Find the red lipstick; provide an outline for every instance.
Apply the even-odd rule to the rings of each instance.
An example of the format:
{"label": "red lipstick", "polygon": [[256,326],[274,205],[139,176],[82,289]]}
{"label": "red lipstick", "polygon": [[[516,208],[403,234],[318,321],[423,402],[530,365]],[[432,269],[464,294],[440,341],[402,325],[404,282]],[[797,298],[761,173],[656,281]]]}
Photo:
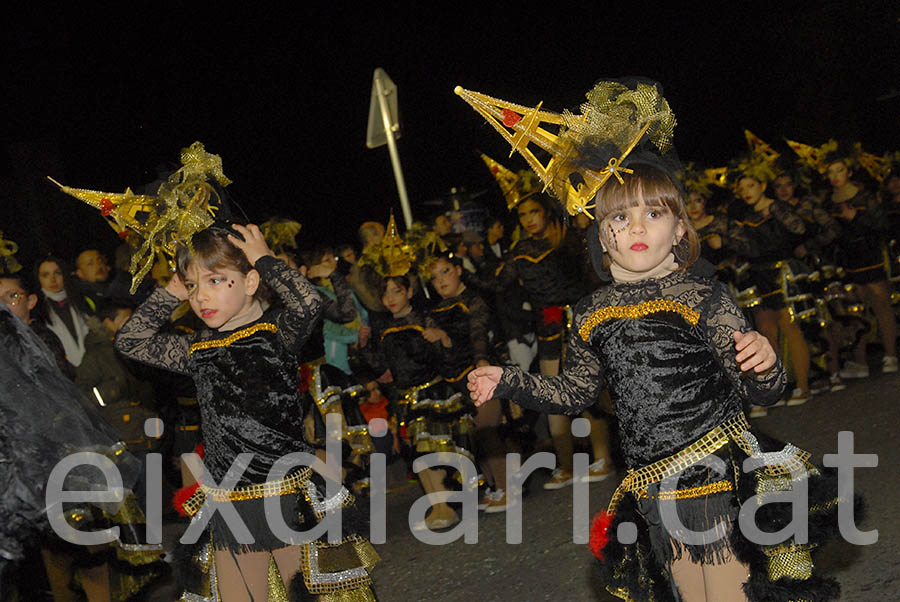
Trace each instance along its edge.
{"label": "red lipstick", "polygon": [[642,251],[647,249],[648,247],[646,244],[638,242],[638,243],[631,244],[630,249],[634,251]]}

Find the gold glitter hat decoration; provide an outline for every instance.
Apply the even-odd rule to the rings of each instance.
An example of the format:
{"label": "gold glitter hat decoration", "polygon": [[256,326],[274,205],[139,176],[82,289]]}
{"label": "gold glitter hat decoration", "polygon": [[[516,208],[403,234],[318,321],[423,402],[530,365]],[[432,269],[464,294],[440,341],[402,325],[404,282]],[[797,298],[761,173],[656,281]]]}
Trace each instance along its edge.
{"label": "gold glitter hat decoration", "polygon": [[11,275],[18,272],[23,268],[14,255],[18,252],[18,245],[14,242],[3,237],[3,232],[0,230],[0,275]]}
{"label": "gold glitter hat decoration", "polygon": [[[598,190],[613,176],[622,184],[624,175],[632,172],[622,164],[638,144],[648,138],[662,155],[671,149],[675,118],[656,84],[640,80],[633,86],[614,81],[600,81],[586,94],[587,102],[582,104],[578,115],[565,111],[561,114],[541,109],[542,103],[534,107],[520,105],[457,87],[454,92],[481,114],[512,147],[511,153],[518,151],[552,194],[563,203],[570,215],[584,213],[592,219],[593,200]],[[603,149],[608,158],[604,158],[605,165],[601,168],[586,167],[584,150],[588,148]],[[549,154],[550,158],[542,162],[528,145],[533,145]]]}
{"label": "gold glitter hat decoration", "polygon": [[264,238],[272,251],[276,254],[281,254],[288,248],[297,249],[296,236],[302,228],[301,223],[284,218],[272,218],[259,226]]}
{"label": "gold glitter hat decoration", "polygon": [[727,187],[727,167],[700,169],[693,163],[687,163],[682,171],[677,174],[685,189],[689,192],[697,192],[705,198],[709,198],[712,194],[711,186]]}
{"label": "gold glitter hat decoration", "polygon": [[816,147],[795,141],[786,139],[786,143],[798,156],[801,161],[821,174],[824,174],[827,170],[827,164],[826,157],[831,153],[838,149],[838,144],[836,140],[830,140],[820,147]]}
{"label": "gold glitter hat decoration", "polygon": [[363,252],[359,260],[359,266],[371,265],[379,275],[385,278],[407,275],[416,267],[425,272],[428,258],[446,251],[446,245],[439,236],[420,222],[414,222],[404,237],[400,235],[393,213],[391,213],[384,235],[380,244]]}
{"label": "gold glitter hat decoration", "polygon": [[481,152],[480,156],[496,180],[507,203],[508,210],[512,210],[525,200],[539,191],[534,172],[524,170],[517,173],[510,170],[498,162]]}
{"label": "gold glitter hat decoration", "polygon": [[124,193],[112,193],[72,188],[61,184],[50,178],[64,192],[98,209],[113,229],[124,239],[131,232],[143,240],[132,256],[129,270],[132,275],[131,294],[135,292],[140,282],[150,269],[158,256],[168,257],[171,264],[179,245],[190,246],[192,235],[213,225],[216,206],[209,201],[220,197],[211,183],[211,179],[223,188],[232,182],[222,172],[222,161],[219,156],[206,152],[202,143],[196,142],[181,151],[181,167],[160,186],[156,195],[135,195],[128,187]]}
{"label": "gold glitter hat decoration", "polygon": [[780,155],[768,144],[763,141],[749,130],[745,130],[744,133],[751,153],[739,159],[732,164],[733,182],[735,186],[742,177],[750,177],[764,183],[773,181],[779,174],[779,170],[776,166],[776,162]]}

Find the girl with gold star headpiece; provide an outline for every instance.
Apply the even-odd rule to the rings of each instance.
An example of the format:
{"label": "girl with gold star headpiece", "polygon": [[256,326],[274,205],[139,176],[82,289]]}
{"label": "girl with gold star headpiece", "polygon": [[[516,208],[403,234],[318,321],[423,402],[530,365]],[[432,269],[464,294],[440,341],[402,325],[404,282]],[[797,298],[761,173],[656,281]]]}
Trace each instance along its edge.
{"label": "girl with gold star headpiece", "polygon": [[801,405],[811,397],[809,384],[810,362],[809,346],[801,331],[799,322],[787,300],[785,273],[787,262],[795,257],[795,250],[808,235],[806,224],[791,204],[770,197],[771,186],[779,171],[777,160],[781,155],[747,129],[745,133],[750,151],[732,164],[730,176],[738,200],[729,207],[730,219],[728,238],[733,249],[743,258],[750,261],[749,275],[750,283],[756,288],[759,301],[751,309],[756,325],[774,347],[778,345],[779,337],[786,339],[797,385],[787,401],[790,405]]}
{"label": "girl with gold star headpiece", "polygon": [[[697,238],[684,206],[684,194],[671,171],[651,159],[607,164],[610,177],[587,199],[598,227],[596,233],[609,260],[614,282],[583,298],[575,307],[565,370],[557,377],[535,376],[513,367],[481,367],[469,373],[469,388],[476,405],[494,397],[511,398],[525,406],[547,412],[571,414],[596,403],[601,386],[607,386],[619,421],[621,448],[629,470],[605,512],[596,519],[591,535],[591,548],[601,561],[600,575],[611,593],[625,600],[683,600],[687,602],[749,599],[754,602],[812,596],[827,599],[835,593],[833,583],[813,575],[808,548],[802,548],[802,570],[790,535],[775,548],[758,546],[742,533],[736,512],[749,492],[768,491],[805,463],[810,455],[790,445],[784,446],[775,465],[748,472],[739,469],[744,459],[779,449],[767,441],[761,445],[742,412],[747,401],[775,403],[784,387],[785,373],[769,341],[751,328],[726,286],[690,268],[697,255]],[[622,139],[635,140],[630,116],[635,113],[625,93],[619,114],[591,119],[599,131],[608,126],[611,139],[622,128]],[[811,497],[826,503],[836,495],[816,469],[807,478]],[[650,96],[653,107],[669,106],[651,96],[660,89],[639,83],[629,91]],[[510,137],[544,137],[529,121]],[[779,528],[793,519],[787,509],[770,517]],[[814,505],[817,520],[836,517],[835,510]],[[682,535],[685,528],[708,535],[688,542]],[[666,519],[674,507],[682,528]],[[580,155],[565,147],[563,159]],[[595,90],[620,89],[600,83]],[[810,537],[817,543],[825,534],[817,532]],[[537,109],[533,120],[546,119]]]}

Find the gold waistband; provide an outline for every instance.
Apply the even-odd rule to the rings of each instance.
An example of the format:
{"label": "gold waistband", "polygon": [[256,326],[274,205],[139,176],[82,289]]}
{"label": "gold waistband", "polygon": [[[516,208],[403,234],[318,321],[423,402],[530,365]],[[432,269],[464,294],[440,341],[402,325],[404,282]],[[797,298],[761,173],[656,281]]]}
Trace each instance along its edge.
{"label": "gold waistband", "polygon": [[460,381],[462,379],[467,376],[470,371],[474,369],[474,365],[468,365],[458,376],[450,378],[449,377],[444,380],[451,383]]}
{"label": "gold waistband", "polygon": [[202,506],[207,497],[217,502],[234,501],[241,501],[292,494],[300,492],[301,488],[309,479],[312,474],[312,468],[304,467],[303,469],[281,480],[267,482],[234,489],[214,488],[201,485],[193,496],[184,503],[184,510],[192,517]]}
{"label": "gold waistband", "polygon": [[648,485],[659,482],[670,476],[675,475],[695,464],[701,459],[719,450],[732,440],[746,453],[751,456],[749,444],[742,436],[743,432],[749,430],[750,426],[744,414],[740,413],[711,430],[705,435],[677,453],[638,469],[630,469],[614,493],[608,507],[608,512],[613,515],[619,502],[626,493],[638,493],[646,490]]}

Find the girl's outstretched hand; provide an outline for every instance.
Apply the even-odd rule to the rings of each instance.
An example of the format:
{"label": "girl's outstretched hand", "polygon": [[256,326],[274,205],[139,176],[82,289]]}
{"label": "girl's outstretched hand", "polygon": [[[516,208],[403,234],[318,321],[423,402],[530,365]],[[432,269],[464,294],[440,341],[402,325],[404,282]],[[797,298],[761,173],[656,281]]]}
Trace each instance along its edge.
{"label": "girl's outstretched hand", "polygon": [[754,329],[745,333],[734,331],[735,347],[737,352],[736,359],[742,372],[747,372],[752,369],[755,373],[760,374],[768,371],[775,365],[777,356],[768,339]]}
{"label": "girl's outstretched hand", "polygon": [[480,406],[487,401],[493,398],[494,392],[502,375],[502,368],[497,366],[486,366],[474,369],[467,375],[467,387],[470,392],[470,396],[476,406]]}
{"label": "girl's outstretched hand", "polygon": [[229,234],[228,239],[234,246],[243,251],[251,266],[255,266],[256,261],[261,257],[268,255],[273,255],[266,242],[258,226],[254,224],[248,224],[244,226],[237,224],[233,224],[232,228],[243,236],[244,240]]}

